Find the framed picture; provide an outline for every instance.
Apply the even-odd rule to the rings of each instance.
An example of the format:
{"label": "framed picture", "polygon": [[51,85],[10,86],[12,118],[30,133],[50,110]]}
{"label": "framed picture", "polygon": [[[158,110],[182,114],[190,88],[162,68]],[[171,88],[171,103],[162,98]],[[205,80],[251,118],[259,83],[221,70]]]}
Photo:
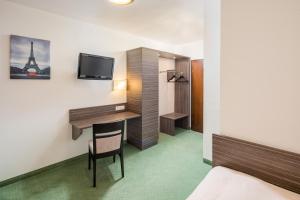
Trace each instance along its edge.
{"label": "framed picture", "polygon": [[10,38],[10,79],[50,79],[50,41],[19,36],[11,35]]}

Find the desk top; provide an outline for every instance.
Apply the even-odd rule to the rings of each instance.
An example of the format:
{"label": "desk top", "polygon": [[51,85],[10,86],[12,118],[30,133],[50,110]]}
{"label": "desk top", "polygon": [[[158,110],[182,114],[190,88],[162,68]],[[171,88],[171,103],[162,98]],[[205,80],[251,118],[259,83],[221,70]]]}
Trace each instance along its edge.
{"label": "desk top", "polygon": [[77,128],[79,129],[83,129],[92,127],[93,124],[110,123],[124,120],[136,118],[140,117],[141,115],[136,113],[125,111],[123,112],[115,113],[91,118],[78,120],[72,121],[69,123],[71,124]]}

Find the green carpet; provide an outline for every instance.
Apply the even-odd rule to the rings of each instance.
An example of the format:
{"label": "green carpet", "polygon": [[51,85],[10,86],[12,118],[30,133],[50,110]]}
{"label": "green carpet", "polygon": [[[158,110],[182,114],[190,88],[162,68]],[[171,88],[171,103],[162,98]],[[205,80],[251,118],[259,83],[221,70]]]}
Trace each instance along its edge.
{"label": "green carpet", "polygon": [[92,173],[87,168],[87,157],[76,160],[65,166],[58,167],[34,176],[0,188],[0,200],[17,200],[21,199],[32,200],[98,200],[185,200],[209,171],[211,167],[202,162],[202,135],[191,131],[177,130],[177,135],[173,137],[165,134],[160,134],[159,144],[142,152],[130,145],[126,145],[125,150],[125,178],[120,180],[121,174],[119,159],[113,164],[112,158],[100,159],[97,165],[97,188],[91,187],[92,181]]}

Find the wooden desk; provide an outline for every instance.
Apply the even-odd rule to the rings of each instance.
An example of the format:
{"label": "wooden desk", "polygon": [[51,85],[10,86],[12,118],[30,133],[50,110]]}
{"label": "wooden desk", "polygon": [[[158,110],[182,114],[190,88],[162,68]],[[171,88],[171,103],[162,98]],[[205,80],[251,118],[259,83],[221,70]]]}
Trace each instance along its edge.
{"label": "wooden desk", "polygon": [[132,113],[134,112],[129,112],[125,111],[125,112],[116,113],[114,114],[110,114],[92,118],[80,120],[72,121],[70,123],[72,126],[72,139],[75,140],[82,134],[83,129],[90,128],[91,128],[93,124],[109,123],[126,120],[132,119],[140,117],[140,114]]}
{"label": "wooden desk", "polygon": [[141,115],[139,114],[127,111],[118,111],[112,110],[117,106],[121,104],[116,104],[118,105],[114,105],[95,107],[85,108],[70,110],[70,123],[72,126],[72,139],[74,140],[78,139],[81,135],[83,131],[83,129],[90,128],[91,128],[93,124],[109,123],[114,122],[132,119],[140,117]]}

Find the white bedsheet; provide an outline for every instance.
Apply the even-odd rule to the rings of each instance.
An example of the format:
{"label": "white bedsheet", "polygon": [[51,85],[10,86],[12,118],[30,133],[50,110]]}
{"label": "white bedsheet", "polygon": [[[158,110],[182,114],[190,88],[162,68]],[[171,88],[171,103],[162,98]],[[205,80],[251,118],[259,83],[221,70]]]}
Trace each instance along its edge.
{"label": "white bedsheet", "polygon": [[206,177],[198,186],[194,191],[186,200],[300,200],[300,195],[268,183],[249,175],[233,170],[223,167],[215,167],[210,171]]}

